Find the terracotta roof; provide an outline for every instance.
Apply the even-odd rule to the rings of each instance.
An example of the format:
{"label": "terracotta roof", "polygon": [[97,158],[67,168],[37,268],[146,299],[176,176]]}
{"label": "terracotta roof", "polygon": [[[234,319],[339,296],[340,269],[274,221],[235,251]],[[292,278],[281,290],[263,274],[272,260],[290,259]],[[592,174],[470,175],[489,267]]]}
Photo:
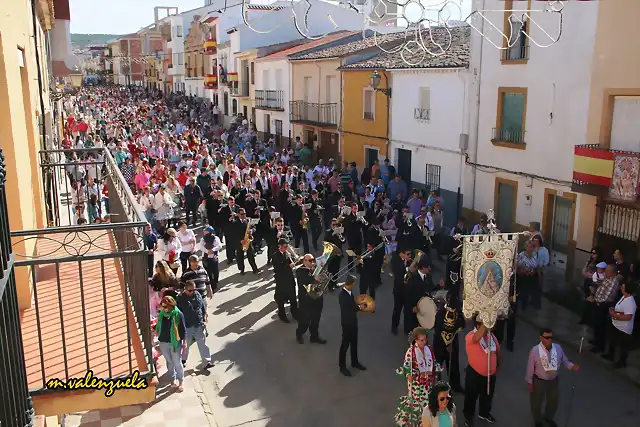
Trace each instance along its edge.
{"label": "terracotta roof", "polygon": [[[465,68],[469,66],[470,52],[470,40],[471,30],[470,26],[447,28],[439,27],[423,30],[421,36],[422,40],[431,53],[425,53],[420,48],[409,47],[414,53],[409,51],[389,53],[383,52],[369,59],[342,66],[340,70],[359,69],[390,69],[423,68]],[[412,40],[415,33],[409,33],[406,40]]]}
{"label": "terracotta roof", "polygon": [[258,60],[271,60],[283,58],[294,54],[303,52],[322,45],[327,44],[332,42],[358,33],[360,31],[350,31],[342,30],[328,35],[318,40],[313,40],[303,44],[268,55],[262,57]]}
{"label": "terracotta roof", "polygon": [[317,51],[306,53],[301,53],[290,57],[291,60],[305,60],[322,59],[337,58],[382,45],[388,50],[402,42],[405,37],[405,31],[396,32],[367,37],[362,38],[347,44],[331,47]]}

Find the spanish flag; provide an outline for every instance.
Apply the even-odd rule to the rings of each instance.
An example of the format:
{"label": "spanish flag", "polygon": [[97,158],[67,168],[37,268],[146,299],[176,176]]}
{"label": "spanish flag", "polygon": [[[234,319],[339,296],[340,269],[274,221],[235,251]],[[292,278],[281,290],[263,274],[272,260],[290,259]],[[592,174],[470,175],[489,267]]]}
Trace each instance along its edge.
{"label": "spanish flag", "polygon": [[607,187],[611,187],[614,168],[614,163],[615,153],[609,150],[594,147],[576,146],[574,150],[574,163],[573,180],[577,182]]}

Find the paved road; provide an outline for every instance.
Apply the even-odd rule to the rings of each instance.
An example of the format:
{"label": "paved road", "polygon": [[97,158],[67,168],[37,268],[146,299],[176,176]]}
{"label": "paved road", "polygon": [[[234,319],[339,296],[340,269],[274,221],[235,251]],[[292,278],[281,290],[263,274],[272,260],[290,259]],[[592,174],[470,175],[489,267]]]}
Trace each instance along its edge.
{"label": "paved road", "polygon": [[[391,335],[389,328],[392,305],[391,285],[388,278],[378,293],[376,313],[360,315],[360,360],[369,369],[365,372],[354,371],[354,377],[346,378],[338,373],[337,363],[340,332],[337,293],[325,297],[321,334],[329,343],[325,345],[309,344],[300,345],[295,340],[295,324],[283,324],[276,317],[273,296],[274,285],[271,270],[256,276],[250,273],[240,276],[235,265],[226,267],[226,261],[221,263],[221,289],[210,306],[209,341],[217,365],[201,378],[218,427],[392,427],[397,398],[406,390],[406,383],[393,372],[401,363],[407,343],[404,337]],[[637,426],[640,413],[640,390],[587,356],[581,357],[571,350],[567,350],[569,357],[583,366],[582,371],[577,375],[563,371],[561,381],[561,405],[556,420],[560,427],[565,427],[572,382],[575,378],[574,410],[568,427]],[[519,323],[515,353],[506,353],[504,369],[499,373],[493,412],[499,427],[522,427],[532,425],[529,413],[528,395],[523,379],[529,347],[537,343],[538,333],[527,324]],[[195,345],[188,365],[194,369],[199,363]],[[462,395],[455,395],[461,421]],[[258,266],[264,266],[266,259],[264,254],[258,257]],[[461,354],[461,364],[466,367],[466,357]],[[489,425],[476,419],[476,426]]]}

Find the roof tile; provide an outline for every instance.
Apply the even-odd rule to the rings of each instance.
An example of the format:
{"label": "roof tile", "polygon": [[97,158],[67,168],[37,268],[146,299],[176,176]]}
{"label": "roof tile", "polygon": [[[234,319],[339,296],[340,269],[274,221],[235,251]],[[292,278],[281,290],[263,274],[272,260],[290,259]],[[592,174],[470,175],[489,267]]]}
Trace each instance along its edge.
{"label": "roof tile", "polygon": [[329,34],[321,38],[321,39],[309,41],[300,45],[265,56],[259,59],[273,60],[274,59],[283,58],[294,54],[303,52],[347,37],[358,33],[360,31],[344,31],[344,30]]}
{"label": "roof tile", "polygon": [[289,59],[296,60],[306,60],[321,59],[338,58],[381,45],[389,49],[402,42],[405,36],[405,31],[401,31],[384,34],[376,34],[375,36],[365,37],[347,44],[331,47],[317,51],[306,53],[303,52],[297,55],[292,55]]}

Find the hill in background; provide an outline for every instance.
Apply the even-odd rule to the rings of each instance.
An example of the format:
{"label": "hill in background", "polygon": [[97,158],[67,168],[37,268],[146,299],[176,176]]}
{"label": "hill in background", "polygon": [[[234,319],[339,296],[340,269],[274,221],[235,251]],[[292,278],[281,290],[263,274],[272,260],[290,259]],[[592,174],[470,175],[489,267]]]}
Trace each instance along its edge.
{"label": "hill in background", "polygon": [[71,34],[71,42],[74,49],[78,49],[87,46],[97,44],[106,44],[107,42],[120,36],[121,35],[109,34]]}

